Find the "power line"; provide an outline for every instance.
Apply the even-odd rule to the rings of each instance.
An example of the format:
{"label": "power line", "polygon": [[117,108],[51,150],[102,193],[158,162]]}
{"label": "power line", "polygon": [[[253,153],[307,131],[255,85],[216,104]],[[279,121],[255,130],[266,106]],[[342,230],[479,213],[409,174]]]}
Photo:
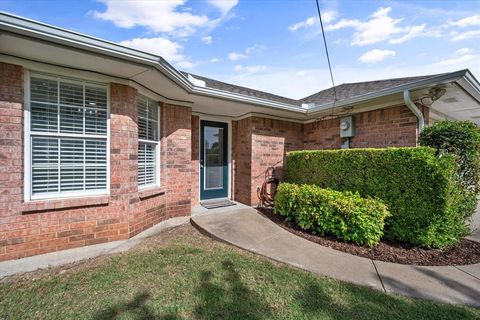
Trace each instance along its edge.
{"label": "power line", "polygon": [[326,55],[330,74],[332,85],[334,96],[334,100],[332,108],[332,114],[334,108],[337,101],[337,96],[335,84],[331,65],[328,48],[325,33],[319,4],[319,0],[316,0],[316,2],[317,10],[321,28],[323,39]]}

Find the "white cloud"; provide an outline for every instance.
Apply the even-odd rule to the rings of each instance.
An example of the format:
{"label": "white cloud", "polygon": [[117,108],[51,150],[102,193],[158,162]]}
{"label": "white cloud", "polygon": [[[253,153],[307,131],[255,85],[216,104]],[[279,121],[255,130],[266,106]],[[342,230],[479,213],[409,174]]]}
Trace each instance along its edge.
{"label": "white cloud", "polygon": [[124,46],[130,47],[147,52],[162,56],[166,60],[182,68],[191,68],[195,65],[187,59],[180,51],[182,50],[182,46],[177,43],[162,37],[156,37],[154,38],[137,38],[120,42]]}
{"label": "white cloud", "polygon": [[468,48],[462,48],[455,51],[456,56],[457,55],[463,55],[470,54],[474,52],[472,49]]}
{"label": "white cloud", "polygon": [[[303,21],[293,24],[288,27],[289,30],[293,32],[297,31],[299,29],[313,26],[319,23],[319,20],[317,16],[312,16],[314,17],[310,17]],[[328,23],[332,22],[337,18],[338,14],[337,12],[332,10],[329,10],[322,13],[322,22],[324,23]]]}
{"label": "white cloud", "polygon": [[219,62],[222,60],[220,58],[214,57],[210,59],[209,62],[214,63]]}
{"label": "white cloud", "polygon": [[450,25],[459,27],[464,28],[468,26],[473,26],[480,25],[480,15],[477,14],[467,17],[454,21],[448,21],[449,26]]}
{"label": "white cloud", "polygon": [[480,38],[480,30],[469,30],[471,31],[462,32],[458,32],[454,31],[450,33],[451,39],[453,41],[458,41],[471,39]]}
{"label": "white cloud", "polygon": [[399,44],[403,43],[420,35],[425,30],[426,24],[421,25],[409,27],[409,31],[404,35],[398,38],[391,39],[388,43],[395,44]]}
{"label": "white cloud", "polygon": [[[393,44],[402,43],[413,38],[421,35],[425,28],[425,25],[400,27],[399,25],[403,19],[394,19],[389,15],[392,9],[391,7],[379,7],[370,17],[368,21],[362,21],[355,19],[342,19],[334,24],[328,25],[324,28],[328,31],[333,31],[346,28],[354,28],[355,30],[351,44],[361,46],[389,40]],[[400,37],[392,39],[393,35],[401,35]]]}
{"label": "white cloud", "polygon": [[303,21],[291,25],[287,28],[291,31],[294,32],[301,28],[312,26],[319,22],[317,17],[310,17]]}
{"label": "white cloud", "polygon": [[176,63],[175,64],[178,68],[183,69],[191,69],[195,67],[196,65],[196,64],[187,60],[183,60]]}
{"label": "white cloud", "polygon": [[256,44],[252,46],[245,49],[244,52],[232,52],[228,54],[228,59],[232,61],[236,61],[249,58],[251,54],[256,53],[260,53],[266,50],[265,46]]}
{"label": "white cloud", "polygon": [[112,21],[116,26],[124,28],[131,28],[137,26],[145,27],[154,32],[159,33],[161,32],[173,34],[177,36],[187,36],[193,33],[197,27],[202,27],[207,26],[211,23],[208,17],[203,15],[197,15],[184,11],[179,11],[185,3],[185,0],[155,1],[128,1],[106,0],[99,0],[107,6],[105,12],[93,11],[92,14],[96,18],[108,21]]}
{"label": "white cloud", "polygon": [[338,16],[338,12],[333,10],[328,10],[322,13],[322,22],[325,23],[330,23],[334,21],[337,17]]}
{"label": "white cloud", "polygon": [[206,37],[202,37],[202,39],[201,39],[203,43],[207,44],[211,44],[213,39],[212,38],[211,36],[204,36]]}
{"label": "white cloud", "polygon": [[235,72],[242,73],[253,74],[258,73],[267,69],[267,67],[263,65],[245,66],[240,65],[236,65],[233,69]]}
{"label": "white cloud", "polygon": [[209,3],[214,6],[220,10],[223,16],[227,15],[230,10],[238,4],[238,0],[208,0],[208,4]]}
{"label": "white cloud", "polygon": [[248,55],[252,54],[253,53],[260,53],[266,50],[265,46],[256,44],[252,46],[245,49],[245,54]]}
{"label": "white cloud", "polygon": [[248,58],[248,56],[244,54],[235,52],[232,52],[228,54],[228,59],[232,61],[235,61]]}
{"label": "white cloud", "polygon": [[396,52],[392,50],[373,49],[373,50],[367,52],[360,56],[358,60],[363,63],[370,64],[376,63],[384,60],[388,58],[388,57],[392,57],[396,55]]}
{"label": "white cloud", "polygon": [[466,48],[463,48],[456,50],[454,54],[452,56],[442,60],[438,61],[432,65],[434,65],[439,67],[443,67],[458,66],[463,65],[468,62],[469,62],[479,58],[478,57],[474,52],[472,49]]}
{"label": "white cloud", "polygon": [[154,38],[137,38],[130,40],[126,40],[119,43],[125,46],[130,47],[147,52],[159,55],[167,60],[172,61],[178,61],[184,59],[183,55],[179,52],[183,47],[179,44],[162,37],[156,37]]}

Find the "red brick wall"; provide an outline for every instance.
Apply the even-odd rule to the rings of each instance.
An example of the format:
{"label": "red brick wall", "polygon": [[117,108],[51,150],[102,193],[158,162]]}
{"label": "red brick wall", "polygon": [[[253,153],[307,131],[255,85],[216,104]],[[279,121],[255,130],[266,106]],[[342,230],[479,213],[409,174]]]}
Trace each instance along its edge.
{"label": "red brick wall", "polygon": [[237,121],[232,121],[232,166],[233,170],[232,193],[233,199],[245,204],[250,204],[251,199],[252,151],[252,118],[250,117]]}
{"label": "red brick wall", "polygon": [[303,145],[302,124],[285,121],[256,117],[250,117],[241,120],[233,122],[233,147],[234,171],[234,198],[238,201],[250,205],[258,204],[257,189],[264,182],[266,170],[270,167],[275,167],[277,176],[283,178],[283,163],[286,152],[294,150],[302,149]]}
{"label": "red brick wall", "polygon": [[[14,65],[0,63],[0,218],[10,216],[12,211],[16,213],[19,209],[19,204],[23,198],[23,143],[22,145],[23,133],[23,71],[22,67]],[[0,247],[0,254],[5,253]]]}
{"label": "red brick wall", "polygon": [[[110,84],[111,114],[110,196],[88,197],[75,199],[23,202],[23,69],[19,66],[0,63],[0,261],[76,247],[128,238],[170,217],[190,215],[192,205],[198,203],[199,118],[191,115],[191,108],[167,104],[161,105],[161,189],[137,192],[137,134],[136,89],[120,84]],[[255,117],[250,117],[237,121],[232,121],[232,195],[235,200],[250,205],[258,204],[257,189],[264,180],[265,170],[271,166],[277,167],[277,175],[283,176],[283,163],[286,152],[301,149],[324,149],[339,148],[341,144],[339,136],[339,119],[327,120],[303,125],[291,122]],[[416,144],[416,118],[404,105],[355,115],[357,134],[351,140],[351,147],[411,146]],[[429,110],[425,110],[427,119]]]}
{"label": "red brick wall", "polygon": [[[354,116],[356,132],[355,136],[350,139],[350,148],[359,148],[370,147],[374,148],[396,146],[394,147],[411,146],[415,146],[417,142],[417,119],[413,113],[405,106],[399,106],[377,110],[356,114]],[[329,119],[304,125],[304,149],[337,149],[341,147],[342,142],[340,136],[340,118]],[[427,118],[429,117],[427,108],[424,112]]]}
{"label": "red brick wall", "polygon": [[254,205],[258,204],[257,188],[260,188],[265,179],[265,172],[270,167],[274,167],[276,176],[283,181],[284,177],[284,161],[286,153],[290,151],[303,149],[303,125],[299,123],[263,118],[254,117],[252,119],[252,170],[250,204]]}
{"label": "red brick wall", "polygon": [[192,206],[199,203],[199,147],[200,121],[199,116],[191,116],[191,129],[192,127],[191,134],[191,150],[192,156],[191,155],[192,164],[191,162],[192,170],[192,190],[191,194]]}
{"label": "red brick wall", "polygon": [[[245,204],[254,205],[258,203],[257,188],[263,183],[265,171],[268,167],[272,166],[276,168],[276,174],[280,179],[284,179],[283,163],[286,152],[304,149],[340,149],[342,142],[340,135],[340,118],[325,120],[312,123],[304,124],[258,117],[249,117],[233,123],[234,199]],[[354,115],[356,131],[355,137],[351,138],[350,148],[402,146],[415,146],[417,139],[417,120],[413,113],[405,106],[399,106],[361,113]],[[423,111],[428,120],[428,108]]]}
{"label": "red brick wall", "polygon": [[162,115],[161,117],[163,126],[162,135],[163,133],[162,143],[164,154],[164,161],[162,162],[164,166],[165,178],[164,184],[167,190],[167,204],[166,206],[168,218],[180,216],[189,215],[191,211],[192,175],[191,161],[192,157],[191,150],[191,108],[165,104],[162,109]]}
{"label": "red brick wall", "polygon": [[190,214],[191,164],[191,113],[190,108],[168,105],[162,106],[161,169],[162,188],[138,192],[137,183],[137,148],[138,144],[136,103],[137,93],[135,89],[124,85],[111,83],[110,87],[111,103],[110,126],[110,196],[101,196],[28,202],[23,202],[23,67],[0,63],[0,248],[0,261],[66,249],[128,238],[170,217]]}

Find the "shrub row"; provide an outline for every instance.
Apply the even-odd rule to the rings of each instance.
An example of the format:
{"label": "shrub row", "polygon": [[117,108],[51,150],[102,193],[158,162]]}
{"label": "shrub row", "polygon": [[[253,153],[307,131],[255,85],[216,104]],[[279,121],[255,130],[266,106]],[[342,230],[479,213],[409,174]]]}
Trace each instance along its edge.
{"label": "shrub row", "polygon": [[313,185],[301,185],[282,183],[278,188],[275,199],[275,212],[289,220],[293,220],[303,229],[322,235],[333,235],[348,242],[353,242],[357,244],[371,246],[377,244],[383,235],[384,220],[389,214],[386,207],[381,201],[370,198],[362,198],[358,193],[344,192],[321,188]]}
{"label": "shrub row", "polygon": [[419,141],[422,146],[428,146],[437,150],[437,157],[442,157],[446,154],[453,154],[457,156],[457,178],[462,188],[464,196],[464,215],[465,219],[470,218],[475,211],[477,203],[477,196],[480,190],[480,134],[479,130],[475,124],[469,121],[458,121],[445,120],[437,122],[423,130],[419,137]]}
{"label": "shrub row", "polygon": [[380,199],[386,204],[391,214],[385,221],[385,235],[388,239],[401,241],[425,247],[444,247],[455,243],[469,230],[464,222],[464,197],[461,189],[455,179],[456,170],[455,157],[448,154],[438,159],[435,149],[424,147],[416,148],[357,149],[343,150],[299,151],[288,153],[286,162],[287,182],[298,184],[311,184],[340,191],[349,191],[358,192],[361,197],[372,197]]}

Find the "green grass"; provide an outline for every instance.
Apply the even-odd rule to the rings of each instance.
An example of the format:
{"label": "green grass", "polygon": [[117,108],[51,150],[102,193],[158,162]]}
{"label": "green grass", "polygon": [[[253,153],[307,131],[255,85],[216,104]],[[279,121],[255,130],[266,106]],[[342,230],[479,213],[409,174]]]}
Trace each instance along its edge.
{"label": "green grass", "polygon": [[386,294],[373,290],[318,276],[262,258],[216,242],[200,234],[189,225],[169,231],[146,241],[138,247],[126,253],[102,257],[71,266],[16,276],[0,285],[0,319],[205,319],[438,319],[480,319],[480,310],[459,306],[445,305]]}

